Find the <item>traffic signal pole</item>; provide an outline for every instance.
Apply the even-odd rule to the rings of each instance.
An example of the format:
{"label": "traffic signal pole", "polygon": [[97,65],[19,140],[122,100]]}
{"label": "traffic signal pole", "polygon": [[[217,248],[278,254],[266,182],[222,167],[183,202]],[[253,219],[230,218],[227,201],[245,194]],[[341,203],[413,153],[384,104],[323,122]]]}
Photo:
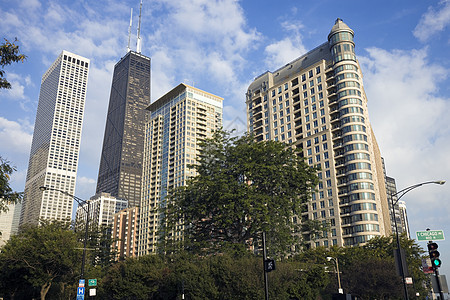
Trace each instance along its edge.
{"label": "traffic signal pole", "polygon": [[269,299],[268,292],[268,273],[265,267],[265,263],[267,259],[266,244],[265,232],[263,230],[262,235],[263,253],[263,261],[264,275],[265,293],[265,300],[267,300]]}
{"label": "traffic signal pole", "polygon": [[440,296],[440,299],[442,300],[446,299],[444,297],[444,293],[443,293],[440,280],[439,275],[438,268],[433,267],[435,276],[436,276],[436,281]]}

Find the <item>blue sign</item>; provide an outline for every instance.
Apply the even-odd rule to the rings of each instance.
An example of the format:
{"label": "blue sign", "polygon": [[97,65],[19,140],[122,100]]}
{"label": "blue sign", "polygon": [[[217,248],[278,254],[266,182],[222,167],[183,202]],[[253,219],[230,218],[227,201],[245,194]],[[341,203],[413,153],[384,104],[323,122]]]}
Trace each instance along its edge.
{"label": "blue sign", "polygon": [[75,300],[84,300],[84,295],[77,295],[77,299]]}
{"label": "blue sign", "polygon": [[84,295],[85,293],[85,287],[78,287],[77,290],[77,295]]}
{"label": "blue sign", "polygon": [[79,281],[79,285],[80,287],[84,287],[85,283],[85,279],[80,279]]}

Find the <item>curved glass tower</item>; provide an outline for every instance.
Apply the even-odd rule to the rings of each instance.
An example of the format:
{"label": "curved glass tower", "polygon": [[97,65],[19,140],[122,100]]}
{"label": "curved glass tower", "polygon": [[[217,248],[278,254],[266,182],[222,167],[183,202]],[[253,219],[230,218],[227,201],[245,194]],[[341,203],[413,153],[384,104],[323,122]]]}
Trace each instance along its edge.
{"label": "curved glass tower", "polygon": [[319,183],[307,211],[301,216],[301,220],[315,220],[328,224],[330,229],[319,236],[310,236],[311,246],[354,245],[364,243],[373,237],[390,234],[389,211],[387,203],[383,169],[380,152],[369,122],[366,97],[363,86],[362,75],[355,53],[354,31],[347,26],[341,19],[337,19],[328,36],[328,41],[279,69],[273,72],[267,72],[257,77],[249,87],[246,96],[248,127],[258,141],[267,140],[278,140],[303,150],[303,154],[308,164],[320,168],[318,173]]}

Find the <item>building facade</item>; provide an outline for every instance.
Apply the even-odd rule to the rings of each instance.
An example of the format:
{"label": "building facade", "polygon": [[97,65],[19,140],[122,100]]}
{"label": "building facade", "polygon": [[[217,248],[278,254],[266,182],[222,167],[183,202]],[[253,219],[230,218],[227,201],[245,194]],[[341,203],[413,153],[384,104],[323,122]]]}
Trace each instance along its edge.
{"label": "building facade", "polygon": [[[142,192],[142,198],[140,208],[140,217],[138,251],[138,256],[155,253],[157,246],[157,233],[161,215],[158,208],[167,195],[168,191],[172,188],[184,185],[188,178],[196,175],[195,170],[188,167],[189,164],[195,163],[199,148],[198,143],[203,140],[212,136],[214,131],[222,126],[222,120],[223,98],[214,95],[188,85],[180,84],[148,107],[150,118],[146,126]],[[176,235],[182,233],[177,231]]]}
{"label": "building facade", "polygon": [[[386,176],[385,181],[386,179],[386,187],[388,203],[390,215],[391,227],[392,232],[395,232],[395,223],[397,223],[397,227],[398,233],[406,233],[407,237],[410,238],[408,219],[407,220],[406,202],[400,200],[399,202],[396,193],[397,193],[396,182],[394,178]],[[394,202],[394,209],[392,209],[392,205]]]}
{"label": "building facade", "polygon": [[330,227],[321,237],[314,237],[310,246],[350,246],[364,243],[373,237],[385,235],[391,232],[381,155],[369,121],[366,96],[364,91],[361,70],[355,54],[354,32],[339,18],[332,28],[327,41],[302,56],[273,72],[266,72],[255,79],[249,86],[246,97],[248,124],[249,131],[254,134],[257,141],[270,140],[280,141],[302,150],[306,161],[309,165],[318,167],[319,186],[312,194],[312,199],[307,211],[302,216],[302,220],[318,220]]}
{"label": "building facade", "polygon": [[[89,223],[90,225],[94,224],[99,227],[104,226],[112,226],[113,222],[114,215],[120,211],[127,208],[128,202],[127,200],[119,199],[113,197],[108,193],[99,193],[92,197],[85,204],[77,206],[76,215],[76,224],[83,227],[86,221],[87,211],[89,211]],[[89,210],[87,206],[88,206],[89,204]]]}
{"label": "building facade", "polygon": [[17,234],[19,226],[21,209],[21,203],[15,203],[17,204],[10,203],[12,204],[7,204],[8,211],[0,213],[0,248],[9,240],[11,236]]}
{"label": "building facade", "polygon": [[138,206],[140,202],[141,188],[142,163],[144,148],[144,136],[147,113],[146,109],[150,104],[150,58],[134,51],[130,51],[115,65],[113,77],[108,110],[99,170],[96,193],[106,192],[115,197],[129,201],[129,207]]}
{"label": "building facade", "polygon": [[137,237],[139,221],[139,207],[131,207],[126,209],[122,210],[114,215],[113,218],[112,235],[113,241],[112,250],[115,255],[115,260],[122,260],[127,257],[137,257],[137,251],[138,241]]}
{"label": "building facade", "polygon": [[86,93],[90,60],[80,56],[64,50],[46,72],[42,79],[32,143],[21,214],[20,225],[29,224],[37,225],[40,219],[59,220],[71,221],[73,198],[57,191],[41,191],[39,187],[44,186],[65,191],[70,194],[74,194],[75,189]]}

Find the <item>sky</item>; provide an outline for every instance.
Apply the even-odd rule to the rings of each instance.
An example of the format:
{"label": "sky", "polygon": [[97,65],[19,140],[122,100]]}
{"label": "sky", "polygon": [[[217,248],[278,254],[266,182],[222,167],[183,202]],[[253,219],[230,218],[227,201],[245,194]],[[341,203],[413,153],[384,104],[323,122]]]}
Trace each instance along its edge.
{"label": "sky", "polygon": [[[268,70],[273,71],[326,41],[335,20],[340,17],[355,33],[356,52],[363,73],[364,87],[369,103],[369,116],[385,163],[388,176],[395,178],[398,190],[422,182],[437,180],[450,180],[450,55],[450,0],[407,1],[403,0],[390,1],[326,0],[307,1],[301,0],[256,1],[218,0],[144,0],[141,26],[142,54],[151,57],[151,101],[156,100],[174,87],[183,82],[224,98],[224,128],[244,132],[246,127],[245,91],[254,78]],[[77,197],[87,199],[94,195],[114,65],[126,54],[131,7],[133,11],[131,48],[135,50],[139,5],[139,0],[69,1],[65,0],[53,1],[28,0],[16,1],[0,0],[0,37],[12,40],[17,37],[21,52],[27,56],[26,62],[5,67],[6,77],[12,84],[12,90],[0,90],[0,155],[17,167],[11,181],[14,190],[23,191],[42,76],[63,49],[91,59],[76,190]],[[443,186],[430,184],[411,191],[402,198],[406,202],[412,238],[417,231],[442,229],[450,237],[450,182]],[[450,241],[439,242],[443,264],[441,273],[450,274]]]}

